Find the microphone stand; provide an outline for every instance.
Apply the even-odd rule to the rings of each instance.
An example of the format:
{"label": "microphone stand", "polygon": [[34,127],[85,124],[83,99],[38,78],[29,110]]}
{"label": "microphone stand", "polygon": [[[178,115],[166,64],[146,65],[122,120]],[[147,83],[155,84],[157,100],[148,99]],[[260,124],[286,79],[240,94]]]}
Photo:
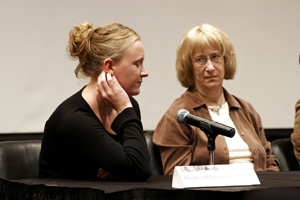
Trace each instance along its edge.
{"label": "microphone stand", "polygon": [[208,148],[209,154],[209,165],[214,165],[214,156],[215,144],[215,140],[218,135],[219,134],[214,133],[212,129],[211,129],[209,125],[208,126],[207,128],[203,128],[201,129],[206,135],[208,139],[207,150]]}
{"label": "microphone stand", "polygon": [[[209,165],[214,165],[214,156],[215,144],[215,140],[216,136],[213,134],[207,134],[206,132],[207,138],[208,136],[208,141],[207,148],[209,151]],[[211,136],[212,135],[214,136]]]}

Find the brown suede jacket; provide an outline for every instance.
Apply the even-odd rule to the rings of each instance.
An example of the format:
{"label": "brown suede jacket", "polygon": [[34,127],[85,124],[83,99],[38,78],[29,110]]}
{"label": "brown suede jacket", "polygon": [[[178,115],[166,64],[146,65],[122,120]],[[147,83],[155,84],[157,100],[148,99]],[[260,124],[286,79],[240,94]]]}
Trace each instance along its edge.
{"label": "brown suede jacket", "polygon": [[294,131],[291,136],[291,140],[294,146],[294,152],[300,166],[300,99],[299,99],[296,104],[295,107],[296,115],[295,113],[295,118]]}
{"label": "brown suede jacket", "polygon": [[[207,149],[207,138],[206,134],[196,127],[184,124],[180,124],[177,122],[175,117],[178,110],[183,109],[188,110],[191,114],[212,120],[211,117],[203,99],[195,90],[190,88],[179,98],[175,100],[159,122],[154,133],[153,140],[160,150],[163,165],[164,175],[172,175],[175,166],[198,165],[209,165],[209,152]],[[238,132],[249,148],[253,155],[255,171],[279,171],[279,163],[272,153],[270,143],[266,139],[264,131],[260,117],[251,104],[230,94],[223,88],[224,92],[224,95],[229,107],[229,114]],[[214,164],[229,164],[229,151],[224,136],[218,135],[215,141]]]}

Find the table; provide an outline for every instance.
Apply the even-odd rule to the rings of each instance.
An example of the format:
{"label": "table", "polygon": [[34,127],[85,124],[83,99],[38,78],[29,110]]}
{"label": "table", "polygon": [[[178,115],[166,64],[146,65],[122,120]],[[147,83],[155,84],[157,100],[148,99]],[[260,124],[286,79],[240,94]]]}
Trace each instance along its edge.
{"label": "table", "polygon": [[256,172],[262,185],[250,186],[218,187],[202,188],[196,188],[176,189],[172,188],[172,176],[156,176],[150,177],[147,181],[143,182],[111,181],[84,181],[72,180],[50,179],[28,179],[11,181],[0,179],[0,199],[73,199],[71,200],[84,199],[86,200],[91,199],[133,199],[140,200],[144,199],[151,200],[175,199],[179,200],[184,199],[247,199],[263,200],[268,199],[282,199],[286,200],[293,199],[300,199],[300,171],[292,171],[288,172]]}

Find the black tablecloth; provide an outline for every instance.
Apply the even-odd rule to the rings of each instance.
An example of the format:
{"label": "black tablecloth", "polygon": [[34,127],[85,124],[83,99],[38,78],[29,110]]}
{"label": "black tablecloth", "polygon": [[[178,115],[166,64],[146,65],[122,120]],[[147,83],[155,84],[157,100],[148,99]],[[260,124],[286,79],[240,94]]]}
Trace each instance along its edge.
{"label": "black tablecloth", "polygon": [[291,172],[256,172],[262,185],[248,186],[220,187],[177,189],[172,188],[172,176],[156,176],[150,177],[147,181],[143,182],[111,181],[87,181],[69,180],[47,179],[33,179],[11,181],[0,179],[0,199],[70,199],[74,200],[79,199],[146,199],[150,200],[159,199],[219,199],[253,199],[257,200],[262,199],[300,199],[300,171],[295,171]]}

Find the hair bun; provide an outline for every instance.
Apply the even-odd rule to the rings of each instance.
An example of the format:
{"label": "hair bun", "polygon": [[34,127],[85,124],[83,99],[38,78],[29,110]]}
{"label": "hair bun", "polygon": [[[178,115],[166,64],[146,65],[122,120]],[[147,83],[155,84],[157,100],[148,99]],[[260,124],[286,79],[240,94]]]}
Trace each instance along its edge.
{"label": "hair bun", "polygon": [[88,62],[89,58],[91,57],[90,52],[90,42],[94,29],[92,25],[88,22],[84,22],[73,27],[69,34],[70,39],[69,40],[68,50],[70,53],[71,57],[75,59],[80,58],[78,59],[82,62]]}

